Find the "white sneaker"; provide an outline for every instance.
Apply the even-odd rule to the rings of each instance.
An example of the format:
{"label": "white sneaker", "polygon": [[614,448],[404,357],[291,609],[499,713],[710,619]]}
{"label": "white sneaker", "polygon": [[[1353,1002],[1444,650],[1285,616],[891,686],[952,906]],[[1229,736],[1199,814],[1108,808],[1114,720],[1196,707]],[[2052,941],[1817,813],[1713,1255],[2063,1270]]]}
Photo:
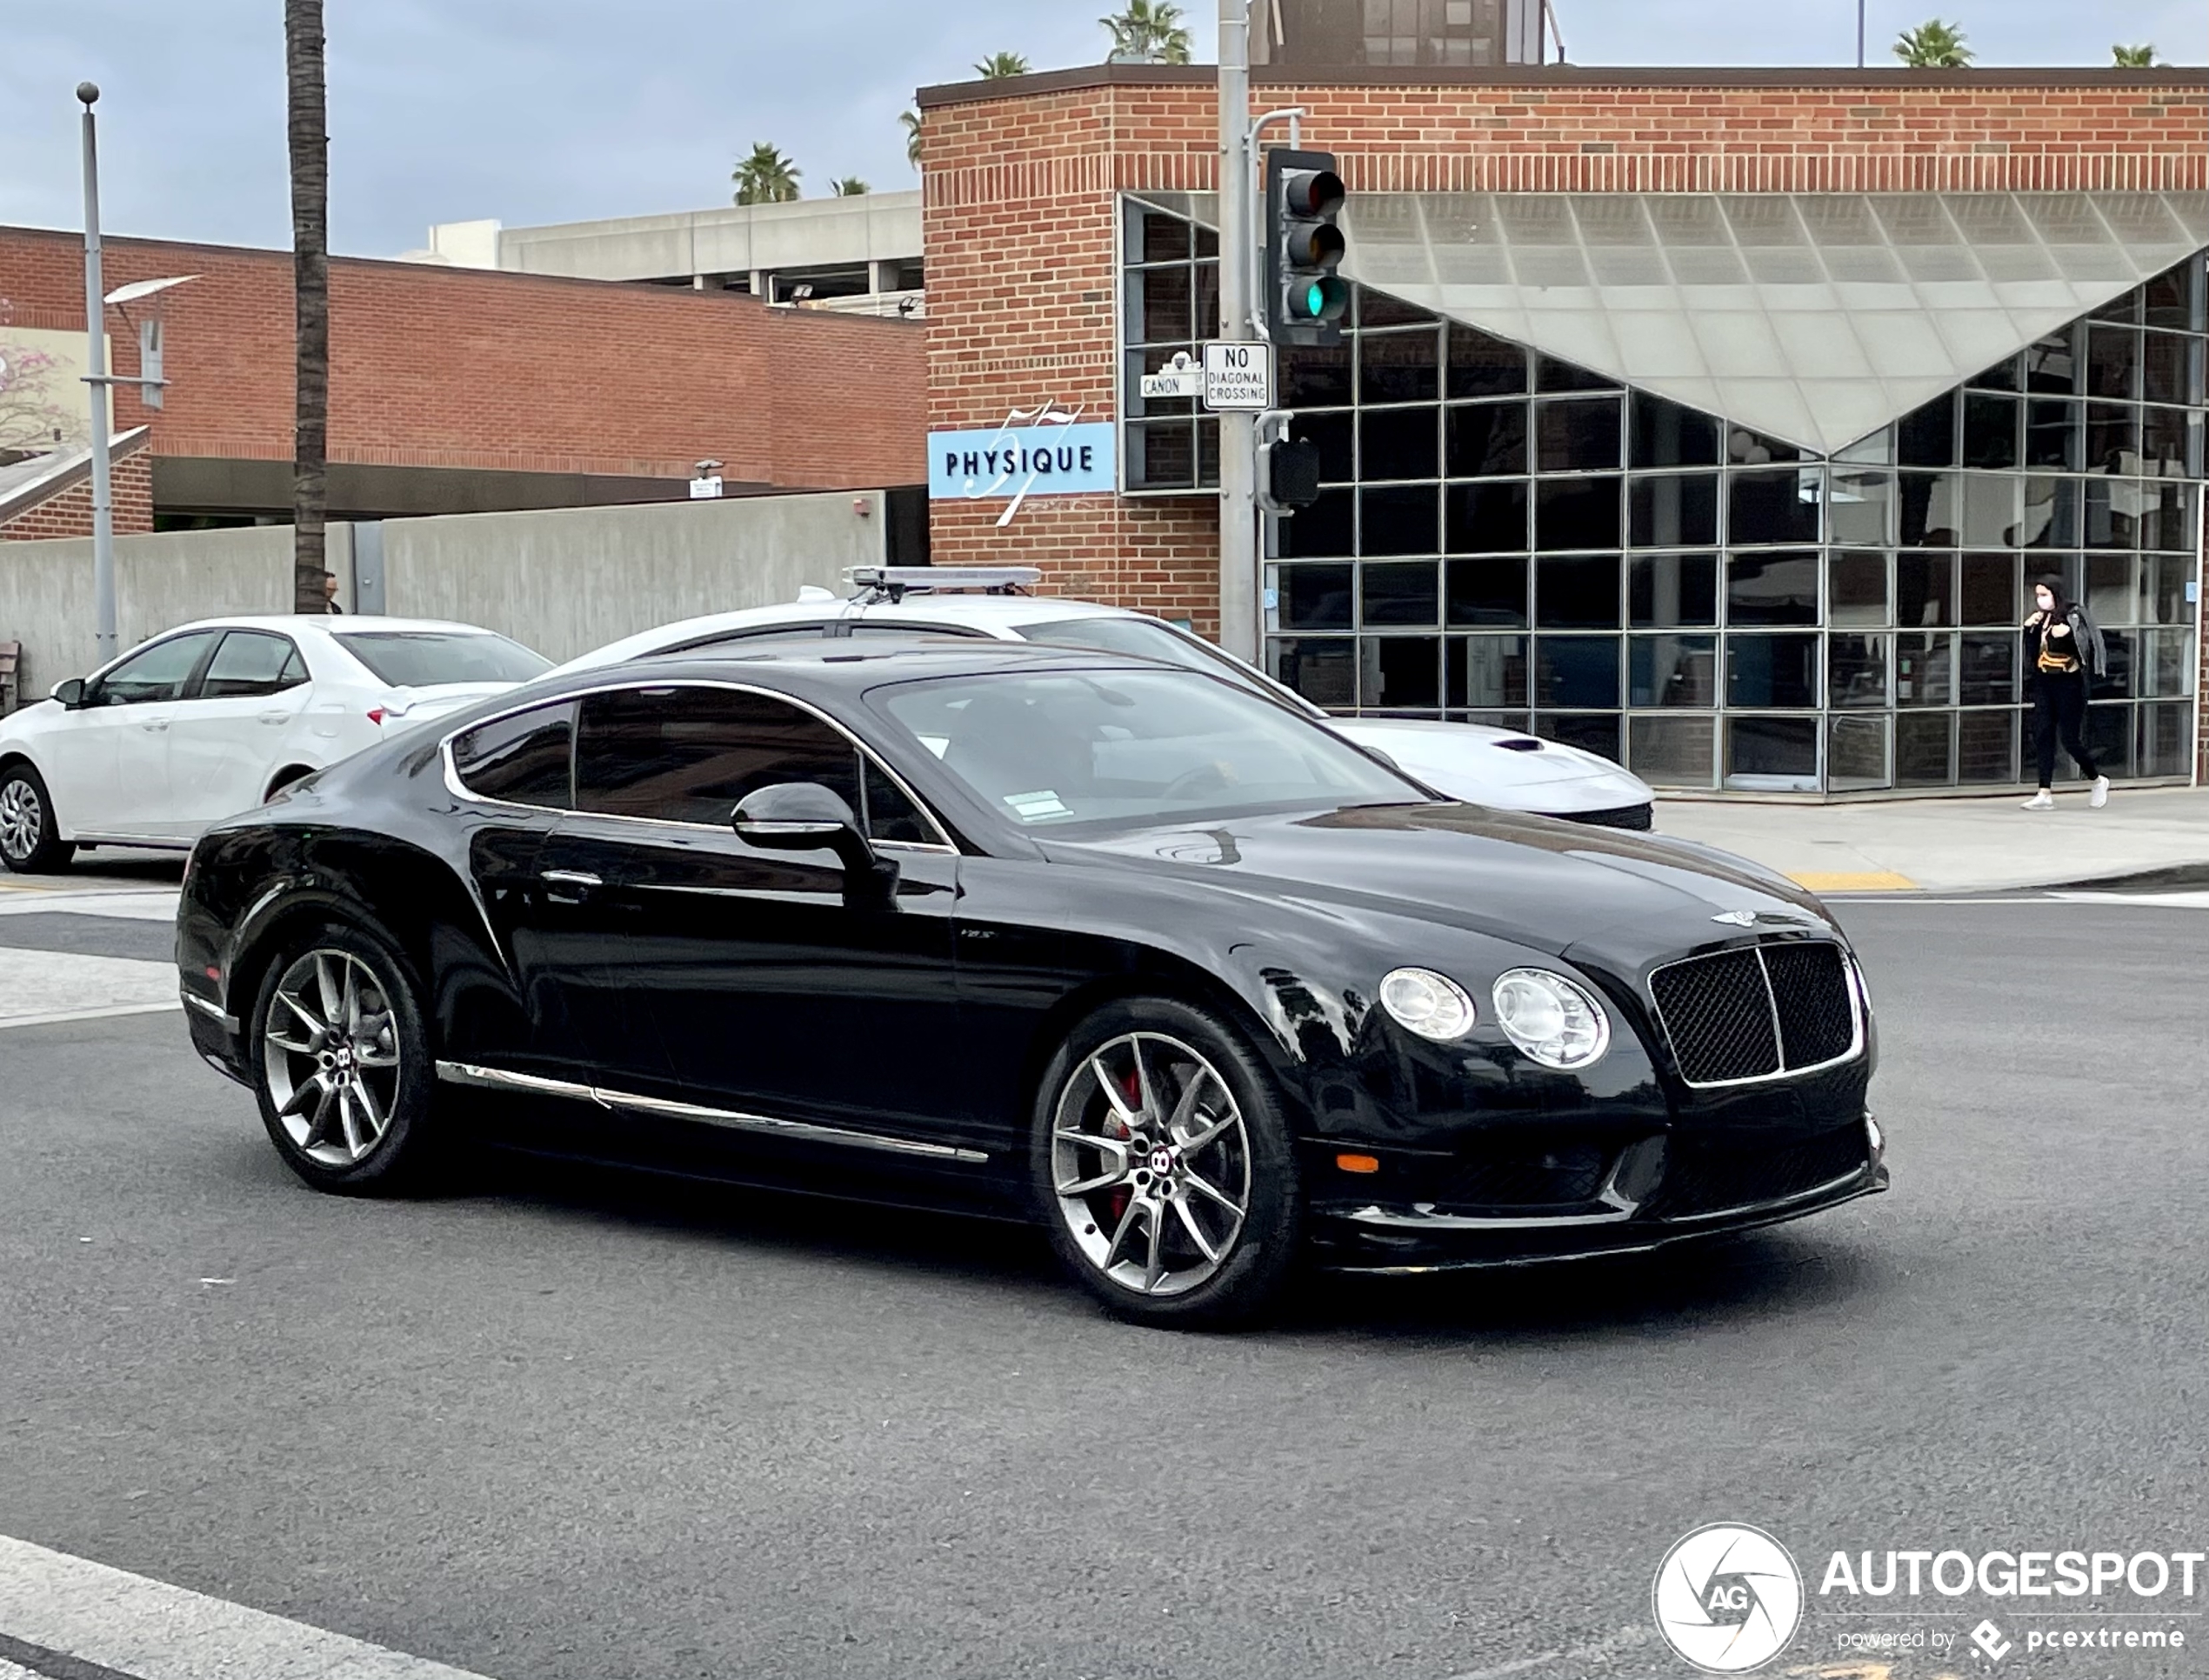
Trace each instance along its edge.
{"label": "white sneaker", "polygon": [[2051,810],[2055,808],[2051,791],[2044,789],[2037,792],[2032,799],[2024,803],[2022,808],[2028,810]]}
{"label": "white sneaker", "polygon": [[2098,810],[2105,807],[2109,800],[2110,783],[2106,776],[2100,776],[2096,777],[2092,786],[2089,802],[2091,808]]}

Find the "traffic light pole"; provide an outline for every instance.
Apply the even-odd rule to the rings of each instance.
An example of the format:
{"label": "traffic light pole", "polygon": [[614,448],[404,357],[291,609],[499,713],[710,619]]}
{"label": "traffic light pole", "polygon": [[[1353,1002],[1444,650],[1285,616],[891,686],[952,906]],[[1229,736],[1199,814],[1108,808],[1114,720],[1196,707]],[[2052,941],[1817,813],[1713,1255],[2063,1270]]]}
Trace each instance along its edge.
{"label": "traffic light pole", "polygon": [[[1220,337],[1231,342],[1251,339],[1254,297],[1248,256],[1256,247],[1253,199],[1250,190],[1249,0],[1219,0],[1218,160]],[[1230,653],[1256,663],[1260,657],[1255,417],[1250,412],[1220,412],[1219,643]]]}

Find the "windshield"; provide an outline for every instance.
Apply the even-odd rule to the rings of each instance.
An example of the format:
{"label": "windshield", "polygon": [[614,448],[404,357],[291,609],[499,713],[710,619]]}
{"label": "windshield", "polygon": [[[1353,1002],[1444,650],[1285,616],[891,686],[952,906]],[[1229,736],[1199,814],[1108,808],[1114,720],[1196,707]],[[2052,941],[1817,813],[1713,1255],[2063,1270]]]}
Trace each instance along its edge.
{"label": "windshield", "polygon": [[417,688],[459,683],[520,683],[550,670],[551,662],[517,643],[491,632],[415,630],[397,631],[339,632],[337,638],[347,651],[381,681],[393,687]]}
{"label": "windshield", "polygon": [[1114,670],[1077,673],[1010,672],[892,685],[875,691],[870,702],[911,734],[984,803],[1031,828],[1103,822],[1134,827],[1190,816],[1225,817],[1263,810],[1428,803],[1429,796],[1331,734],[1244,690],[1185,671]]}
{"label": "windshield", "polygon": [[1251,667],[1199,638],[1178,631],[1158,620],[1140,617],[1093,616],[1021,626],[1019,635],[1027,641],[1135,655],[1171,663],[1235,683],[1272,701],[1320,714],[1298,697],[1277,690],[1261,679]]}

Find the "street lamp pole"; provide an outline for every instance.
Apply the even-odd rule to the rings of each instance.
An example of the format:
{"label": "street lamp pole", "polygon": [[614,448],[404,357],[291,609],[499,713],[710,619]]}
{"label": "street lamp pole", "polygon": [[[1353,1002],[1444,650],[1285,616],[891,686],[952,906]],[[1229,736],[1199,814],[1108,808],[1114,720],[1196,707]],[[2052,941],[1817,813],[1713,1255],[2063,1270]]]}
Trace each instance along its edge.
{"label": "street lamp pole", "polygon": [[[1251,337],[1252,296],[1250,255],[1256,244],[1249,166],[1249,0],[1218,0],[1219,57],[1218,77],[1219,337],[1229,341]],[[1219,543],[1219,642],[1228,652],[1255,663],[1259,657],[1255,417],[1248,412],[1219,413],[1220,539]]]}
{"label": "street lamp pole", "polygon": [[1857,66],[1860,70],[1867,67],[1866,0],[1858,0]]}
{"label": "street lamp pole", "polygon": [[105,354],[103,287],[98,202],[96,120],[93,108],[100,94],[97,85],[88,81],[78,85],[76,94],[84,107],[82,122],[88,363],[91,417],[92,513],[95,572],[97,663],[104,664],[118,651],[108,403],[110,391]]}

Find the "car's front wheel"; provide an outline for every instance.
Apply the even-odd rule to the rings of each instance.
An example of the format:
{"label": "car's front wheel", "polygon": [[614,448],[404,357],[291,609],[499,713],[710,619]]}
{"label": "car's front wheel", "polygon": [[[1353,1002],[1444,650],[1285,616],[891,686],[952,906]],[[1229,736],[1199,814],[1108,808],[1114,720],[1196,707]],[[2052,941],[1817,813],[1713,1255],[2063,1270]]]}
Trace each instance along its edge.
{"label": "car's front wheel", "polygon": [[1302,1214],[1294,1158],[1272,1076],[1233,1030],[1205,1012],[1172,999],[1142,999],[1114,1003],[1090,1017],[1061,1046],[1040,1083],[1030,1150],[1034,1192],[1043,1220],[1063,1263],[1112,1312],[1131,1321],[1158,1325],[1228,1327],[1259,1317],[1276,1299],[1294,1261]]}
{"label": "car's front wheel", "polygon": [[318,930],[277,957],[262,981],[253,1014],[251,1052],[260,1110],[271,1140],[293,1171],[319,1190],[378,1194],[418,1182],[434,1153],[434,1070],[415,983],[404,962],[382,941],[355,927],[332,926]]}
{"label": "car's front wheel", "polygon": [[65,867],[76,848],[58,838],[57,823],[50,796],[40,775],[27,763],[17,763],[0,772],[0,863],[11,871],[24,873],[49,872]]}

